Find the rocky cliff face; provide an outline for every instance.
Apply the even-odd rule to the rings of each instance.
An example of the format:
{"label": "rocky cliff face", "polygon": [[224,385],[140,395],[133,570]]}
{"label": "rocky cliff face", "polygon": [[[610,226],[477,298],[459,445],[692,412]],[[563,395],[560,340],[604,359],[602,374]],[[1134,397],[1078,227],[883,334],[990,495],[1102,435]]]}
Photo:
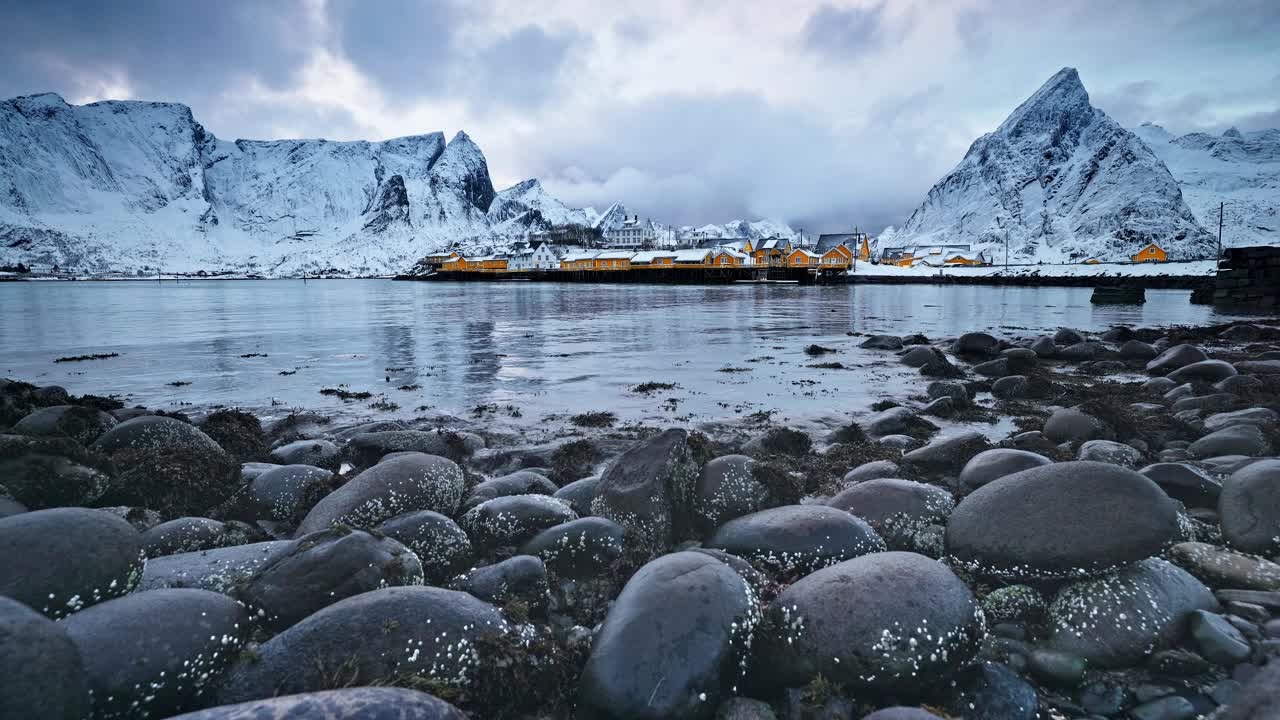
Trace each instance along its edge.
{"label": "rocky cliff face", "polygon": [[994,131],[976,140],[958,166],[936,183],[893,240],[897,244],[966,243],[1002,256],[1007,236],[1011,259],[1018,261],[1072,262],[1088,258],[1123,259],[1149,242],[1158,242],[1174,259],[1203,257],[1212,252],[1213,240],[1195,218],[1170,172],[1143,141],[1092,105],[1075,69],[1065,68],[1053,76]]}
{"label": "rocky cliff face", "polygon": [[[455,241],[502,241],[504,229],[488,212],[497,197],[482,150],[461,131],[447,145],[441,132],[374,142],[219,140],[197,123],[188,107],[177,104],[111,101],[73,107],[54,94],[0,101],[0,263],[53,264],[82,271],[228,270],[278,275],[334,269],[355,274],[394,273],[410,267],[417,258]],[[548,196],[539,201],[546,207],[559,202]]]}

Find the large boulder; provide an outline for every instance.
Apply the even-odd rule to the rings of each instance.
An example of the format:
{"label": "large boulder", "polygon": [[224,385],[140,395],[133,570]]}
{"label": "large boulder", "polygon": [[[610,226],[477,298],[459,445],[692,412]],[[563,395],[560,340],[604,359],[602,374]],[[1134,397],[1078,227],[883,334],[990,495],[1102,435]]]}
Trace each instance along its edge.
{"label": "large boulder", "polygon": [[1167,462],[1154,464],[1143,468],[1138,472],[1153,481],[1170,497],[1189,507],[1216,508],[1221,490],[1221,483],[1195,467],[1184,463]]}
{"label": "large boulder", "polygon": [[1079,362],[1092,360],[1098,356],[1105,348],[1099,343],[1093,342],[1079,342],[1063,347],[1058,350],[1057,357],[1060,359],[1075,362]]}
{"label": "large boulder", "polygon": [[862,555],[885,550],[885,543],[865,521],[843,510],[819,505],[790,505],[764,510],[734,519],[717,529],[703,545],[773,567],[785,574],[804,573]]}
{"label": "large boulder", "polygon": [[433,455],[411,454],[387,460],[362,472],[318,502],[299,524],[297,535],[301,536],[340,523],[361,528],[372,528],[397,515],[416,510],[430,510],[450,516],[457,509],[464,491],[464,477],[460,468],[450,459]]}
{"label": "large boulder", "polygon": [[88,452],[75,441],[64,437],[0,434],[0,483],[13,499],[32,509],[90,505],[102,497],[109,487],[111,467],[101,456]]}
{"label": "large boulder", "polygon": [[851,513],[869,524],[891,549],[913,549],[914,535],[929,524],[942,524],[955,505],[950,493],[942,488],[908,480],[886,478],[871,480],[853,485],[833,497],[825,504]]}
{"label": "large boulder", "polygon": [[1280,591],[1280,565],[1258,556],[1199,542],[1184,542],[1172,547],[1170,555],[1174,562],[1213,587],[1268,591]]}
{"label": "large boulder", "polygon": [[511,631],[498,609],[463,592],[421,586],[386,588],[346,598],[315,613],[259,646],[255,657],[242,660],[233,667],[217,698],[224,705],[262,699],[279,695],[383,683],[398,678],[417,676],[424,680],[465,687],[486,658],[480,646],[488,640],[497,640]]}
{"label": "large boulder", "polygon": [[247,525],[233,522],[229,524],[207,518],[187,517],[164,522],[142,533],[141,540],[144,553],[150,558],[187,552],[206,550],[249,542],[251,530]]}
{"label": "large boulder", "polygon": [[1215,383],[1237,374],[1236,369],[1229,363],[1219,360],[1204,360],[1180,367],[1164,376],[1177,383],[1194,382]]}
{"label": "large boulder", "polygon": [[600,481],[600,477],[588,477],[568,483],[554,493],[553,497],[565,501],[581,516],[589,516],[592,512],[591,507]]}
{"label": "large boulder", "polygon": [[462,518],[460,524],[478,550],[486,551],[502,547],[518,547],[545,529],[576,519],[577,515],[567,503],[547,495],[514,495],[499,497],[485,502],[467,512]]}
{"label": "large boulder", "polygon": [[1119,349],[1120,356],[1124,358],[1138,360],[1146,362],[1156,358],[1160,353],[1156,348],[1149,344],[1136,339],[1132,339],[1125,342]]}
{"label": "large boulder", "polygon": [[82,720],[89,716],[90,702],[89,688],[79,650],[67,635],[64,628],[19,602],[0,595],[0,717],[18,720],[24,718],[45,718],[49,720]]}
{"label": "large boulder", "polygon": [[466,715],[451,705],[427,693],[405,688],[389,687],[354,687],[336,690],[298,694],[220,706],[179,716],[171,720],[301,720],[305,718],[322,718],[326,720],[466,720]]}
{"label": "large boulder", "polygon": [[116,419],[107,413],[92,407],[69,405],[59,405],[37,409],[13,426],[13,432],[24,435],[66,437],[86,446],[92,443],[108,430],[117,424]]}
{"label": "large boulder", "polygon": [[596,577],[610,568],[621,558],[625,547],[625,530],[618,524],[605,518],[585,517],[548,528],[537,534],[520,548],[520,554],[538,556],[555,575],[573,579],[587,579]]}
{"label": "large boulder", "polygon": [[944,684],[950,675],[973,657],[985,633],[985,621],[979,604],[967,586],[944,565],[925,556],[902,552],[882,552],[855,558],[807,575],[785,589],[769,607],[754,644],[753,677],[762,685],[780,687],[803,685],[819,675],[838,684],[881,691],[919,693],[923,684]]}
{"label": "large boulder", "polygon": [[911,467],[927,475],[956,475],[968,460],[991,446],[985,435],[977,431],[970,430],[956,432],[934,439],[924,446],[905,453],[902,459],[904,466]]}
{"label": "large boulder", "polygon": [[301,464],[292,464],[274,467],[258,475],[248,482],[232,501],[235,515],[248,520],[290,521],[306,507],[308,501],[317,497],[323,492],[333,475],[331,471],[314,466]]}
{"label": "large boulder", "polygon": [[497,605],[504,605],[514,600],[522,600],[530,609],[540,609],[546,605],[549,584],[545,563],[539,558],[529,555],[515,555],[499,562],[474,568],[449,582],[449,588],[466,592],[479,599]]}
{"label": "large boulder", "polygon": [[468,510],[496,497],[531,494],[554,495],[559,488],[542,474],[522,470],[503,476],[482,481],[474,487],[463,502],[463,508]]}
{"label": "large boulder", "polygon": [[1267,429],[1280,425],[1280,415],[1268,408],[1256,407],[1230,412],[1216,413],[1206,418],[1204,422],[1204,431],[1212,432],[1236,425],[1252,425],[1263,429]]}
{"label": "large boulder", "polygon": [[694,513],[697,524],[703,532],[708,532],[727,521],[762,509],[769,498],[769,489],[764,482],[756,478],[756,461],[747,455],[725,455],[707,462],[700,473],[694,492]]}
{"label": "large boulder", "polygon": [[109,456],[118,470],[103,501],[125,505],[139,505],[154,508],[165,517],[200,516],[228,499],[239,487],[240,464],[211,438],[196,427],[173,418],[160,416],[142,416],[118,424],[99,437],[92,447],[96,451]]}
{"label": "large boulder", "polygon": [[1030,451],[1004,448],[995,448],[978,453],[966,463],[960,473],[958,480],[961,487],[967,490],[973,490],[1005,476],[1031,468],[1052,464],[1052,460],[1042,455]]}
{"label": "large boulder", "polygon": [[998,352],[998,341],[992,336],[986,333],[978,332],[972,332],[961,335],[952,345],[951,352],[956,355],[992,356]]}
{"label": "large boulder", "polygon": [[1103,462],[1130,468],[1135,468],[1142,462],[1142,452],[1129,445],[1109,440],[1090,440],[1081,445],[1078,456],[1078,460],[1087,461]]}
{"label": "large boulder", "polygon": [[1280,359],[1272,359],[1268,360],[1245,360],[1234,363],[1234,366],[1239,373],[1247,375],[1280,375]]}
{"label": "large boulder", "polygon": [[293,541],[268,541],[202,551],[196,551],[158,557],[148,560],[137,589],[142,591],[165,588],[194,588],[234,595],[256,571],[293,546]]}
{"label": "large boulder", "polygon": [[445,457],[455,461],[461,461],[483,447],[483,441],[474,435],[441,429],[429,431],[405,430],[392,430],[358,433],[349,438],[344,450],[347,457],[358,469],[374,465],[386,455],[398,452],[414,452]]}
{"label": "large boulder", "polygon": [[1198,609],[1215,609],[1218,603],[1209,589],[1184,570],[1163,560],[1152,558],[1129,565],[1112,574],[1068,584],[1059,589],[1048,611],[1049,633],[1048,645],[1053,649],[1074,654],[1099,667],[1112,668],[1130,666],[1155,651],[1173,645],[1184,635],[1189,614]]}
{"label": "large boulder", "polygon": [[1181,344],[1167,349],[1146,364],[1145,368],[1148,373],[1155,375],[1166,375],[1175,370],[1189,365],[1209,359],[1207,355],[1197,347],[1187,344]]}
{"label": "large boulder", "polygon": [[945,694],[945,704],[954,717],[970,720],[1038,720],[1041,716],[1036,689],[1017,672],[1006,665],[994,662],[983,662],[956,674],[950,689]]}
{"label": "large boulder", "polygon": [[218,593],[192,589],[164,589],[133,594],[96,605],[68,617],[62,624],[81,654],[90,686],[95,718],[167,717],[201,705],[205,691],[215,686],[247,640],[251,629],[249,612],[239,602]]}
{"label": "large boulder", "polygon": [[57,508],[17,514],[0,520],[0,594],[13,598],[55,620],[89,606],[131,592],[141,577],[145,560],[138,532],[124,520],[105,512],[81,508]]}
{"label": "large boulder", "polygon": [[237,596],[254,610],[259,621],[269,630],[281,630],[292,625],[318,610],[342,599],[383,587],[423,584],[423,570],[417,556],[393,539],[338,527],[310,534],[294,541],[290,547],[263,563],[238,591]]}
{"label": "large boulder", "polygon": [[863,423],[866,433],[874,437],[879,437],[906,432],[915,421],[915,415],[910,409],[899,406],[886,409],[875,414],[866,419]]}
{"label": "large boulder", "polygon": [[1269,444],[1261,429],[1254,425],[1245,425],[1232,425],[1210,433],[1192,443],[1188,450],[1193,457],[1206,458],[1236,455],[1254,457],[1266,454],[1269,450]]}
{"label": "large boulder", "polygon": [[472,544],[466,533],[451,519],[439,513],[424,510],[407,513],[388,520],[377,528],[378,532],[394,539],[410,549],[421,561],[425,583],[435,585],[441,584],[467,568],[472,558]]}
{"label": "large boulder", "polygon": [[601,477],[592,506],[593,514],[612,519],[628,530],[639,544],[654,553],[662,552],[677,539],[692,535],[692,499],[701,465],[689,445],[686,430],[670,429],[630,448],[612,463]]}
{"label": "large boulder", "polygon": [[1055,443],[1069,442],[1077,444],[1096,439],[1109,439],[1111,435],[1110,429],[1100,420],[1075,407],[1057,409],[1044,424],[1043,432],[1046,438]]}
{"label": "large boulder", "polygon": [[595,639],[580,682],[578,717],[583,719],[644,718],[712,718],[721,699],[729,695],[741,673],[739,659],[758,619],[757,598],[744,580],[727,565],[702,553],[681,552],[663,556],[642,567],[627,583],[612,606]]}
{"label": "large boulder", "polygon": [[899,465],[887,459],[865,463],[847,472],[842,479],[842,484],[847,485],[879,478],[888,478],[897,477],[899,473]]}
{"label": "large boulder", "polygon": [[980,574],[1018,580],[1078,577],[1105,572],[1113,568],[1154,555],[1178,536],[1177,507],[1159,487],[1139,473],[1109,464],[1090,462],[1063,462],[1025,470],[984,485],[961,501],[950,516],[947,532],[947,551],[958,564]]}
{"label": "large boulder", "polygon": [[1247,552],[1264,554],[1280,552],[1280,460],[1270,459],[1252,463],[1236,471],[1224,481],[1218,504],[1223,536],[1231,546]]}
{"label": "large boulder", "polygon": [[271,451],[270,456],[272,462],[281,465],[305,465],[317,467],[336,473],[340,468],[342,459],[341,452],[337,445],[326,440],[314,439],[308,440],[298,440],[278,447]]}

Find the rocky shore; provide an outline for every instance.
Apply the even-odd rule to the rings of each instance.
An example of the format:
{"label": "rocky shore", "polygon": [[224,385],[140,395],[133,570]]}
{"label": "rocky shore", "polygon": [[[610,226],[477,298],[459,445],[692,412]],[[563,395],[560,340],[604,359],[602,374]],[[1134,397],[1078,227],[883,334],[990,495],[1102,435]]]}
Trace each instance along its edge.
{"label": "rocky shore", "polygon": [[0,718],[416,718],[984,719],[1091,718],[1260,720],[1280,713],[1280,320],[1202,328],[1114,328],[1094,337],[1066,328],[1044,337],[869,335],[856,342],[920,372],[919,391],[865,408],[835,408],[848,423],[824,435],[767,422],[664,428],[581,424],[550,429],[537,440],[449,417],[346,425],[340,419],[302,412],[269,424],[233,408],[191,417],[0,379]]}

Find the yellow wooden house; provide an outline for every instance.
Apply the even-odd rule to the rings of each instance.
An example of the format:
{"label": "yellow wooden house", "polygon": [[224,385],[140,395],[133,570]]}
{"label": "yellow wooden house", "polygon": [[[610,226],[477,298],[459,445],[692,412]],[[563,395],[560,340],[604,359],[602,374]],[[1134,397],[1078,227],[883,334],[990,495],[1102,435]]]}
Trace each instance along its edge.
{"label": "yellow wooden house", "polygon": [[1137,253],[1130,257],[1133,262],[1163,262],[1167,261],[1167,252],[1154,243],[1150,243]]}
{"label": "yellow wooden house", "polygon": [[794,248],[786,257],[786,264],[790,267],[808,267],[817,266],[820,259],[818,255],[804,248]]}

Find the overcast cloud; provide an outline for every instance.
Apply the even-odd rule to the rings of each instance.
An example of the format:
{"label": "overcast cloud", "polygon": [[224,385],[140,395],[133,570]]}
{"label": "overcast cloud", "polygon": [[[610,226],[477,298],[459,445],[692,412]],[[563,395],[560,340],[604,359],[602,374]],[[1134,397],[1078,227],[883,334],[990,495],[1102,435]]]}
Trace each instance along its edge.
{"label": "overcast cloud", "polygon": [[616,199],[655,219],[683,224],[770,217],[813,231],[900,224],[936,179],[960,159],[968,147],[1062,66],[1076,66],[1096,105],[1127,125],[1152,120],[1177,133],[1280,125],[1280,2],[1240,0],[1227,7],[1211,2],[1082,0],[1059,4],[996,0],[811,2],[667,0],[645,3],[377,0],[221,0],[215,4],[190,0],[0,0],[6,42],[0,45],[0,98],[53,90],[75,104],[105,99],[165,100],[189,104],[198,120],[219,137],[377,139],[435,131],[466,130],[484,149],[496,182],[504,186],[535,176],[569,204],[603,207]]}

